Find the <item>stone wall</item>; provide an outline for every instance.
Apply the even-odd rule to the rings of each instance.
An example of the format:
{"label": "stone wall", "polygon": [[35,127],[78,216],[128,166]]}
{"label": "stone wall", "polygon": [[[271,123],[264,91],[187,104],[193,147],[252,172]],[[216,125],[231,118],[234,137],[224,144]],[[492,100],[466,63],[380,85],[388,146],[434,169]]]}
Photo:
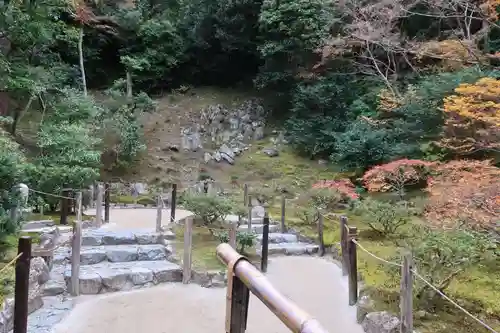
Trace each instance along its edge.
{"label": "stone wall", "polygon": [[[40,257],[36,257],[31,259],[29,282],[28,309],[30,314],[31,313],[39,309],[43,306],[43,302],[42,298],[43,290],[42,285],[48,281],[50,277],[49,269],[44,260]],[[0,333],[8,332],[13,329],[14,311],[14,296],[10,296],[5,298],[0,311]]]}

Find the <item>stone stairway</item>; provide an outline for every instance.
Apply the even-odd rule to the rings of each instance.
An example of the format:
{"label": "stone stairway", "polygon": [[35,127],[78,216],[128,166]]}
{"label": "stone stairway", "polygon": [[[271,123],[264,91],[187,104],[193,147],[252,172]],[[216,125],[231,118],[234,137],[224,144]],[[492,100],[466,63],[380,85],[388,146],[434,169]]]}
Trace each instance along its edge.
{"label": "stone stairway", "polygon": [[[169,261],[172,251],[170,241],[175,236],[171,233],[159,233],[143,230],[112,231],[103,229],[83,230],[80,260],[79,287],[81,294],[97,294],[138,288],[168,282],[182,282],[182,268],[178,265]],[[48,283],[46,294],[54,294],[58,291],[64,292],[64,287],[69,286],[71,275],[71,249],[66,247],[57,250],[54,259],[54,267],[51,272],[51,279]]]}
{"label": "stone stairway", "polygon": [[[268,250],[269,255],[311,255],[317,253],[319,249],[319,246],[315,244],[300,241],[297,235],[289,233],[280,233],[280,225],[274,221],[269,224],[269,241]],[[257,235],[257,247],[256,251],[259,256],[261,255],[261,246],[262,242],[264,225],[262,223],[262,219],[252,219],[259,223],[255,223],[252,222],[251,231]],[[242,231],[248,231],[248,225],[240,225],[239,230]]]}

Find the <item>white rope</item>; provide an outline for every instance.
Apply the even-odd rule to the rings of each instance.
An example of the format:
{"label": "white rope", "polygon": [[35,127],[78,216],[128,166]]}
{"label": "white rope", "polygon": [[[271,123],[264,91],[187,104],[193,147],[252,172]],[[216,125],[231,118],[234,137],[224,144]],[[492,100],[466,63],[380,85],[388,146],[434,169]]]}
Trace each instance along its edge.
{"label": "white rope", "polygon": [[358,247],[371,256],[376,259],[389,265],[395,266],[398,267],[402,267],[402,265],[401,264],[389,261],[386,260],[377,256],[366,249],[354,239],[351,239],[351,241],[355,243]]}
{"label": "white rope", "polygon": [[[414,270],[412,270],[413,274],[441,296],[466,314],[484,327],[490,331],[494,333],[499,333],[491,327],[481,320],[473,315],[471,313],[447,296],[436,287],[429,282]],[[379,257],[369,251],[363,247],[360,243],[353,239],[350,240],[357,245],[361,249],[372,257],[391,266],[402,267],[402,265],[398,263],[392,262]]]}
{"label": "white rope", "polygon": [[68,199],[72,200],[76,200],[75,198],[67,197],[44,192],[36,190],[30,188],[29,191],[31,191],[37,193],[46,195],[60,198]]}
{"label": "white rope", "polygon": [[412,270],[413,274],[421,280],[428,286],[435,291],[445,299],[447,300],[455,306],[477,322],[490,331],[494,333],[498,333],[498,332],[484,322],[479,319],[473,315],[468,311],[447,296],[436,287],[426,280],[419,274],[414,270]]}

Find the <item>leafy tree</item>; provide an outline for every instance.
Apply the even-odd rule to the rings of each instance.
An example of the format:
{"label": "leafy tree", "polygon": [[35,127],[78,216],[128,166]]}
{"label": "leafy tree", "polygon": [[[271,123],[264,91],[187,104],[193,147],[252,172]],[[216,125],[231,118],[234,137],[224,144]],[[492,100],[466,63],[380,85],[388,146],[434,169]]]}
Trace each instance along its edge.
{"label": "leafy tree", "polygon": [[[245,249],[251,247],[255,244],[255,242],[257,235],[253,233],[250,232],[238,231],[236,235],[236,240],[238,248],[238,252],[242,254],[245,254]],[[226,230],[222,232],[216,232],[215,236],[221,244],[222,243],[229,243],[229,234]]]}
{"label": "leafy tree", "polygon": [[395,191],[401,200],[404,198],[405,192],[408,187],[418,185],[422,183],[426,184],[427,178],[429,174],[429,169],[433,164],[429,162],[418,160],[401,159],[385,164],[373,167],[363,175],[363,181],[368,191],[375,192],[380,192]]}
{"label": "leafy tree", "polygon": [[264,63],[256,80],[257,87],[267,87],[279,92],[288,92],[293,86],[301,69],[306,67],[312,63],[314,58],[314,51],[323,44],[324,39],[326,38],[331,19],[331,14],[325,2],[316,0],[309,1],[303,0],[282,0],[278,3],[270,0],[265,0],[262,5],[259,19],[260,37],[262,41],[259,50]]}
{"label": "leafy tree", "polygon": [[462,84],[454,90],[456,94],[448,96],[444,99],[444,104],[443,109],[446,115],[446,121],[445,125],[444,136],[438,143],[442,147],[456,155],[469,155],[479,152],[486,154],[500,151],[500,101],[498,97],[500,90],[500,81],[494,78],[485,77],[472,84]]}
{"label": "leafy tree", "polygon": [[406,203],[401,202],[395,203],[378,201],[368,198],[356,204],[354,211],[357,215],[361,216],[363,222],[364,222],[374,231],[385,237],[389,236],[393,236],[398,232],[400,228],[408,224],[411,220],[413,213],[407,206]]}
{"label": "leafy tree", "polygon": [[[412,253],[417,273],[435,286],[442,292],[446,292],[446,290],[455,279],[468,268],[490,256],[495,247],[492,240],[486,235],[472,231],[456,230],[447,231],[435,230],[425,227],[416,229],[414,234],[406,239],[406,245]],[[442,303],[440,295],[430,288],[419,279],[415,279],[415,289],[414,294],[419,305],[428,311],[435,311]]]}
{"label": "leafy tree", "polygon": [[498,212],[500,208],[500,169],[491,165],[491,161],[457,160],[442,164],[437,166],[427,188],[429,199],[425,209],[425,216],[433,224],[438,226],[453,227],[457,224],[464,224],[468,227],[481,230],[494,228],[498,222]]}
{"label": "leafy tree", "polygon": [[[222,197],[206,194],[187,194],[183,199],[183,203],[184,207],[192,212],[201,219],[203,225],[208,227],[213,225],[215,222],[223,223],[225,218],[231,211],[233,207],[233,203],[229,199]],[[209,229],[213,235],[213,230]]]}

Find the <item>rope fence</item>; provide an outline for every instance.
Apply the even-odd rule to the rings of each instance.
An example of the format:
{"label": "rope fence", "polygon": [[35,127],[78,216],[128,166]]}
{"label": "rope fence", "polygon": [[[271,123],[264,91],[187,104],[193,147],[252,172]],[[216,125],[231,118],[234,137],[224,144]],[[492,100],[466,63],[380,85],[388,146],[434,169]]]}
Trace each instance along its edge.
{"label": "rope fence", "polygon": [[5,265],[0,269],[0,274],[1,274],[9,268],[9,267],[14,265],[18,258],[19,259],[23,254],[22,252],[20,253]]}

